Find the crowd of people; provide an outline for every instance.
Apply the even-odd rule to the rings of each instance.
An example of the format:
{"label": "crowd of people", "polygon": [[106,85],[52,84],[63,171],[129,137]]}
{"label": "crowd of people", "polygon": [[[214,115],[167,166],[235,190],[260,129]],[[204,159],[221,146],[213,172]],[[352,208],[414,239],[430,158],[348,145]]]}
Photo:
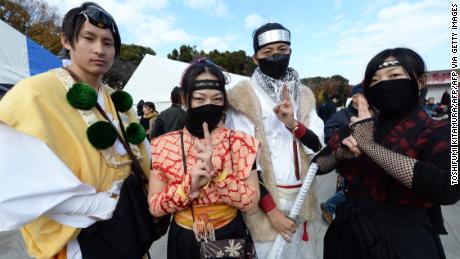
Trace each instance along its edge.
{"label": "crowd of people", "polygon": [[[374,56],[367,65],[363,82],[352,89],[351,104],[336,113],[337,96],[332,96],[317,112],[315,98],[310,88],[302,84],[296,70],[288,65],[292,54],[291,31],[279,23],[267,23],[255,30],[252,39],[256,69],[250,78],[228,87],[229,74],[208,58],[195,59],[183,72],[179,85],[171,90],[171,107],[158,114],[152,101],[138,102],[136,116],[132,98],[127,92],[113,90],[101,80],[120,53],[121,37],[114,18],[98,4],[88,2],[70,10],[63,19],[61,42],[70,54],[71,64],[21,81],[0,100],[0,140],[7,163],[0,171],[4,183],[0,189],[0,231],[20,228],[27,254],[36,258],[145,258],[153,242],[167,233],[167,258],[267,258],[278,235],[288,242],[281,258],[318,258],[316,231],[312,228],[321,206],[323,218],[329,225],[324,240],[324,258],[446,258],[439,236],[446,233],[440,206],[457,203],[460,196],[459,185],[450,185],[450,125],[448,121],[435,119],[436,115],[447,114],[450,101],[446,95],[438,106],[431,97],[424,106],[426,66],[418,53],[406,48],[386,49]],[[298,217],[290,219],[289,214],[311,163],[318,164],[318,175],[336,171],[339,175],[337,192],[331,199],[319,205],[314,184],[304,201]]]}

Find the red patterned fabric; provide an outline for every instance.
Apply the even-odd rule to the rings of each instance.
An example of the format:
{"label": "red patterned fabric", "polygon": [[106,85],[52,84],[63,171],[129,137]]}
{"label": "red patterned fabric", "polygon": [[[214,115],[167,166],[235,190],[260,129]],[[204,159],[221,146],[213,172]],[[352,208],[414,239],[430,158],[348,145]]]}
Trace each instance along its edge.
{"label": "red patterned fabric", "polygon": [[[358,198],[371,196],[374,200],[391,205],[419,207],[432,207],[433,203],[428,199],[413,190],[406,187],[398,181],[393,178],[365,155],[361,155],[359,158],[342,161],[337,166],[344,176],[347,184],[347,196]],[[382,138],[382,140],[377,142],[388,149],[415,159],[428,162],[440,154],[450,148],[448,122],[444,121],[437,121],[430,119],[423,110],[419,108],[394,126],[392,130]],[[340,133],[336,129],[328,144],[334,152],[341,143]]]}
{"label": "red patterned fabric", "polygon": [[[240,131],[232,131],[225,128],[218,128],[211,133],[213,148],[213,155],[212,160],[214,169],[217,173],[216,177],[200,190],[199,197],[193,200],[194,205],[204,205],[224,203],[235,207],[244,211],[252,206],[255,191],[243,181],[248,178],[255,160],[259,143],[258,140]],[[198,139],[184,129],[184,144],[188,172],[184,173],[181,151],[180,130],[160,136],[152,141],[152,170],[166,185],[161,193],[153,195],[150,199],[151,212],[157,216],[182,210],[189,207],[190,202],[191,171],[196,159],[196,152],[193,146]]]}

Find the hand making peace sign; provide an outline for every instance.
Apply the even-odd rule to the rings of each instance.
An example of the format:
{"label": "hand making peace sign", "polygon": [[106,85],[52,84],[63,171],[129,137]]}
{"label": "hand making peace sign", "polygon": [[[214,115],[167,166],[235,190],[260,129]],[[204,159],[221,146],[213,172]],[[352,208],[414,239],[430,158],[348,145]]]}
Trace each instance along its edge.
{"label": "hand making peace sign", "polygon": [[[351,121],[350,126],[353,124],[363,120],[368,119],[372,117],[367,100],[364,96],[360,95],[359,95],[357,99],[358,109],[358,117],[354,116],[350,118]],[[342,140],[342,144],[343,144],[348,147],[349,150],[354,153],[355,157],[357,157],[361,155],[361,151],[359,148],[358,143],[354,137],[350,135]]]}
{"label": "hand making peace sign", "polygon": [[212,144],[211,135],[209,131],[207,123],[203,123],[204,139],[199,139],[195,142],[194,147],[196,151],[196,161],[192,169],[192,178],[191,193],[195,192],[200,188],[208,183],[215,176],[215,172],[212,163],[212,159],[213,149]]}
{"label": "hand making peace sign", "polygon": [[297,125],[297,122],[294,117],[294,108],[290,99],[289,92],[287,85],[284,85],[282,90],[283,96],[283,100],[274,106],[273,110],[274,112],[280,121],[284,123],[286,127],[290,129],[294,129]]}

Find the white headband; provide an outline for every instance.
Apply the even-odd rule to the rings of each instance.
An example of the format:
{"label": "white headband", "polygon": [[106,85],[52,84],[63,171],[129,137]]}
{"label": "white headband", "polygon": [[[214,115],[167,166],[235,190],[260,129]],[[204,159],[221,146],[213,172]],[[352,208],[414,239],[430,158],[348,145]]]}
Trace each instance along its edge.
{"label": "white headband", "polygon": [[281,41],[290,43],[290,32],[284,29],[276,29],[274,30],[270,30],[260,34],[258,37],[258,43],[259,47],[263,46],[270,43],[275,42]]}

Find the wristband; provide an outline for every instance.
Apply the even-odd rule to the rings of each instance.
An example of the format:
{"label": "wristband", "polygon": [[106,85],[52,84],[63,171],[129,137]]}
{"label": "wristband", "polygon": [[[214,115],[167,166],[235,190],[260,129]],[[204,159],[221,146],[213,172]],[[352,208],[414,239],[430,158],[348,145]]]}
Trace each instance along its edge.
{"label": "wristband", "polygon": [[300,138],[304,136],[306,133],[307,129],[304,124],[303,124],[299,122],[298,123],[295,132],[293,129],[293,134],[294,134],[296,138]]}
{"label": "wristband", "polygon": [[266,213],[267,213],[276,208],[276,204],[273,199],[271,195],[269,194],[267,194],[260,199],[259,204],[260,208]]}

